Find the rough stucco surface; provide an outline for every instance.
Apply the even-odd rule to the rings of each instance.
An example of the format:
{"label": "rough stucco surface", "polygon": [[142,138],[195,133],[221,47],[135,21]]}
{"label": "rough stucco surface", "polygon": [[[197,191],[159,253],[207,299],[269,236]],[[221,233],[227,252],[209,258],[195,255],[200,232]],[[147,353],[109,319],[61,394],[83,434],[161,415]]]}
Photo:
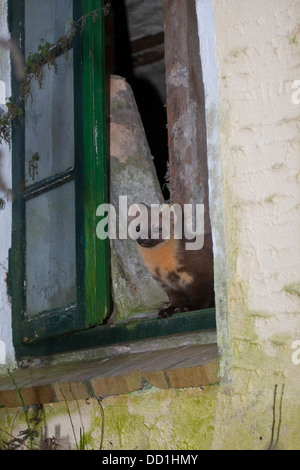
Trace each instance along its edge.
{"label": "rough stucco surface", "polygon": [[[228,330],[219,332],[220,337],[231,332],[230,343],[223,351],[223,362],[233,361],[231,371],[220,395],[216,417],[215,448],[265,448],[270,444],[275,415],[275,434],[277,432],[281,414],[278,447],[286,449],[300,448],[300,365],[293,365],[291,344],[300,338],[300,298],[299,294],[300,272],[300,189],[299,128],[300,106],[292,103],[293,83],[300,75],[299,43],[300,39],[300,2],[291,0],[246,1],[228,0],[214,0],[214,8],[219,89],[220,129],[220,154],[223,176],[222,187],[225,216],[228,274]],[[275,414],[273,404],[276,383],[277,387]],[[280,399],[283,384],[284,390],[281,408]]]}

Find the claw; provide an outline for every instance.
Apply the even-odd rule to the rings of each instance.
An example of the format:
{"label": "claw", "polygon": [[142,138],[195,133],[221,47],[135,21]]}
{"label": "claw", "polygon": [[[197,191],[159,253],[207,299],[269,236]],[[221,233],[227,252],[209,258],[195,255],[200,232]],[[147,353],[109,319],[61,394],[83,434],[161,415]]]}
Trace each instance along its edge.
{"label": "claw", "polygon": [[189,309],[187,307],[183,307],[179,306],[177,307],[172,305],[167,308],[165,308],[159,311],[157,318],[160,319],[167,318],[173,315],[173,314],[187,312]]}

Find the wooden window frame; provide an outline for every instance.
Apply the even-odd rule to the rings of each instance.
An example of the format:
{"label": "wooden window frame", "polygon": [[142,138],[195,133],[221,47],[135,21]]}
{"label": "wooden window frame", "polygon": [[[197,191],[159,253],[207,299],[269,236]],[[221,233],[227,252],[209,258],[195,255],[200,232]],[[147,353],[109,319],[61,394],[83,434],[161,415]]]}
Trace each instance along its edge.
{"label": "wooden window frame", "polygon": [[[75,163],[73,167],[22,189],[25,176],[23,160],[25,144],[24,122],[20,121],[14,125],[12,130],[13,190],[14,194],[12,244],[10,264],[12,287],[13,330],[15,347],[19,347],[25,343],[90,327],[102,323],[109,309],[109,281],[108,242],[96,239],[93,235],[96,222],[96,210],[99,204],[107,202],[106,138],[105,95],[105,72],[102,49],[104,45],[103,31],[104,13],[94,23],[91,18],[87,19],[87,24],[82,34],[78,31],[73,43],[74,69],[74,117]],[[25,268],[25,252],[26,248],[25,219],[26,201],[63,185],[71,181],[75,181],[76,231],[76,266],[77,302],[49,312],[41,312],[42,315],[29,319],[25,316],[26,295]],[[18,40],[24,55],[24,0],[11,0],[9,8],[11,23],[10,27],[13,39]],[[103,1],[89,0],[84,2],[73,1],[75,21],[89,12],[102,7],[103,13]],[[13,100],[17,98],[20,91],[20,84],[12,75]]]}
{"label": "wooden window frame", "polygon": [[[132,341],[216,329],[215,309],[180,314],[167,319],[151,319],[111,326],[102,324],[110,310],[109,253],[109,240],[99,240],[96,236],[96,210],[99,204],[108,202],[106,148],[105,63],[105,30],[103,13],[99,21],[93,22],[74,40],[75,120],[75,166],[62,173],[29,187],[22,192],[19,182],[24,181],[24,165],[20,164],[20,155],[24,155],[24,125],[20,121],[13,126],[13,145],[12,149],[13,171],[13,190],[14,194],[13,209],[12,246],[10,257],[10,270],[13,324],[13,339],[17,358],[28,357],[38,357]],[[25,249],[25,204],[28,199],[75,179],[77,278],[77,302],[61,309],[45,313],[42,318],[25,319]],[[24,0],[9,0],[10,28],[12,35],[19,43],[24,36]],[[79,18],[83,15],[98,8],[104,9],[104,0],[74,0],[75,17]],[[20,84],[12,73],[13,99],[18,96]],[[21,44],[24,54],[24,40]]]}

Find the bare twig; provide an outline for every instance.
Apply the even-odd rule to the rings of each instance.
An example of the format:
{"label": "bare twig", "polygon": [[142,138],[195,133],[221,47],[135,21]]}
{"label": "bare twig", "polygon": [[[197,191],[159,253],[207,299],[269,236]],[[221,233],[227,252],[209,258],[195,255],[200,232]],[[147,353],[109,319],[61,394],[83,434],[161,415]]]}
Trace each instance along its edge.
{"label": "bare twig", "polygon": [[276,384],[274,388],[273,407],[273,418],[272,427],[271,440],[269,445],[268,450],[272,450],[276,449],[279,441],[281,425],[282,417],[282,409],[283,399],[285,384],[282,385],[280,400],[279,407],[279,414],[277,428],[277,432],[276,441],[274,445],[274,440],[276,424],[276,405],[277,391],[278,385]]}
{"label": "bare twig", "polygon": [[8,374],[14,386],[16,391],[21,405],[24,413],[26,422],[27,424],[28,434],[30,442],[30,447],[32,451],[33,449],[33,433],[30,424],[27,408],[25,405],[22,395],[21,391],[18,386],[12,375],[10,371],[8,369]]}
{"label": "bare twig", "polygon": [[67,408],[67,410],[70,422],[72,429],[73,434],[75,443],[77,450],[79,450],[78,443],[77,439],[73,422],[71,412],[69,407],[68,402],[63,391],[61,387],[61,383],[59,381],[59,388],[62,395]]}
{"label": "bare twig", "polygon": [[282,386],[280,401],[279,408],[279,418],[278,422],[277,437],[275,444],[275,449],[277,446],[279,441],[281,425],[282,417],[282,413],[283,397],[285,385],[284,383]]}
{"label": "bare twig", "polygon": [[101,438],[100,443],[99,450],[102,450],[103,449],[104,431],[104,420],[105,416],[104,415],[104,411],[102,403],[102,398],[100,397],[96,397],[97,401],[100,407],[101,413],[101,420],[102,418],[101,425]]}
{"label": "bare twig", "polygon": [[33,450],[33,449],[27,446],[22,440],[17,438],[8,432],[1,428],[0,427],[0,432],[1,432],[7,435],[13,440],[17,442],[22,446],[26,447],[29,450]]}

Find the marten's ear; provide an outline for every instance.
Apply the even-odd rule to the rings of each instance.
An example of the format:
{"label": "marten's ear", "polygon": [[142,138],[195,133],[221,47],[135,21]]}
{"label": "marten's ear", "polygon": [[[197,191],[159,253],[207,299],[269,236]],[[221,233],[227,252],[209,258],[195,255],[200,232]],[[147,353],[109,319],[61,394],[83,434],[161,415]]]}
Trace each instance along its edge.
{"label": "marten's ear", "polygon": [[177,208],[178,205],[177,204],[171,205],[173,204],[163,204],[161,208],[161,213],[162,217],[168,217],[170,221],[173,225],[175,225],[178,219]]}
{"label": "marten's ear", "polygon": [[139,238],[144,239],[149,239],[148,232],[148,225],[149,211],[147,207],[143,204],[137,204],[135,203],[130,206],[128,210],[128,216],[130,221],[128,229],[128,233],[131,238],[135,240]]}
{"label": "marten's ear", "polygon": [[141,211],[139,204],[135,203],[130,205],[128,211],[128,215],[130,222],[140,215]]}

